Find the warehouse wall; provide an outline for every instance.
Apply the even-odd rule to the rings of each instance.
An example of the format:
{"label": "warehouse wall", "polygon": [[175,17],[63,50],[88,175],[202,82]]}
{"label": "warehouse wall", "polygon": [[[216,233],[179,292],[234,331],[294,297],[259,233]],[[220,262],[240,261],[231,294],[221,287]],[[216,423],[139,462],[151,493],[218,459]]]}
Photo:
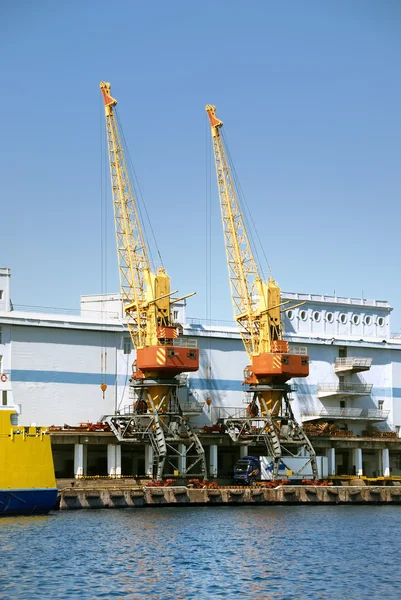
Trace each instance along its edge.
{"label": "warehouse wall", "polygon": [[[47,425],[67,423],[73,425],[81,422],[98,420],[102,414],[113,412],[116,404],[128,403],[128,379],[131,369],[131,356],[123,354],[121,339],[121,333],[28,326],[12,326],[12,385],[14,402],[21,405],[22,410],[20,424],[35,422]],[[101,371],[101,355],[103,344],[107,352],[107,361],[104,377]],[[104,398],[99,385],[104,381],[108,386]]]}
{"label": "warehouse wall", "polygon": [[[128,335],[126,331],[101,331],[55,327],[24,325],[3,326],[5,337],[5,357],[11,348],[11,382],[6,382],[12,389],[11,400],[22,407],[21,424],[38,423],[46,425],[76,424],[88,421],[96,422],[104,414],[110,413],[130,403],[128,391],[131,367],[135,354],[132,350],[126,355]],[[212,399],[212,409],[245,407],[241,373],[249,361],[240,338],[232,331],[209,331],[204,327],[186,328],[186,335],[196,337],[200,351],[200,370],[189,375],[191,386],[201,400]],[[369,347],[362,342],[359,346],[348,347],[348,356],[373,358],[371,369],[361,375],[365,381],[373,384],[373,396],[349,401],[349,407],[376,408],[378,399],[384,401],[383,410],[391,410],[390,420],[394,426],[401,426],[401,350],[384,347]],[[334,372],[334,364],[341,343],[311,339],[307,345],[310,358],[310,376],[305,379],[294,380],[298,390],[294,394],[293,409],[299,419],[302,411],[321,408],[323,404],[336,407],[339,402],[333,399],[318,400],[317,387],[319,383],[337,382],[338,378]],[[104,399],[100,387],[102,382],[101,355],[103,345],[108,350],[105,380],[108,386]],[[197,422],[207,423],[211,416],[211,410],[205,407],[204,417]],[[361,380],[354,374],[350,380],[356,383]],[[303,344],[292,339],[292,343]]]}

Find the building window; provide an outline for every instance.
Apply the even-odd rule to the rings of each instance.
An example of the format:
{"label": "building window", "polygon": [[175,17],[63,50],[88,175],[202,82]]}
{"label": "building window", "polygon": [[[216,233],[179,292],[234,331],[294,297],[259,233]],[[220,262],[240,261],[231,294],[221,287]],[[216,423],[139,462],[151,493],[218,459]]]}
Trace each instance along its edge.
{"label": "building window", "polygon": [[123,340],[123,350],[124,354],[130,354],[132,349],[131,338],[127,337],[124,337]]}
{"label": "building window", "polygon": [[333,313],[327,313],[326,318],[329,323],[332,323],[333,321]]}
{"label": "building window", "polygon": [[4,299],[3,298],[3,290],[0,290],[0,300]]}
{"label": "building window", "polygon": [[313,314],[314,321],[318,322],[319,320],[320,322],[320,313],[317,311],[316,310]]}
{"label": "building window", "polygon": [[3,406],[7,406],[7,390],[3,390],[2,393],[2,404]]}
{"label": "building window", "polygon": [[303,310],[300,312],[300,316],[301,320],[305,321],[307,318],[307,314],[305,310]]}
{"label": "building window", "polygon": [[383,327],[384,323],[384,319],[383,317],[379,317],[377,323],[378,321],[378,325],[381,327]]}
{"label": "building window", "polygon": [[287,313],[288,319],[292,320],[294,315],[292,310],[289,310]]}
{"label": "building window", "polygon": [[366,325],[370,326],[372,321],[371,316],[367,315],[366,317],[365,315],[365,320],[364,320]]}
{"label": "building window", "polygon": [[178,310],[174,310],[173,313],[173,320],[174,322],[178,320]]}
{"label": "building window", "polygon": [[2,329],[0,326],[0,344],[4,343],[2,341]]}
{"label": "building window", "polygon": [[383,400],[379,400],[378,403],[378,408],[379,410],[383,410],[384,402]]}
{"label": "building window", "polygon": [[340,315],[340,321],[343,325],[344,324],[347,322],[347,318],[345,314],[344,313]]}
{"label": "building window", "polygon": [[352,320],[354,325],[358,325],[360,323],[360,319],[359,315],[354,314]]}

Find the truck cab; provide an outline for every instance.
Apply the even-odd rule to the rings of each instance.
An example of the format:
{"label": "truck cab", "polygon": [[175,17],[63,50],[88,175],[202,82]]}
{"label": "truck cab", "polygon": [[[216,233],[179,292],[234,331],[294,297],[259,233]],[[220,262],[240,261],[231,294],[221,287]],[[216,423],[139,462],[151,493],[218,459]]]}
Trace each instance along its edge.
{"label": "truck cab", "polygon": [[259,458],[254,456],[247,456],[238,460],[234,467],[234,483],[242,485],[253,485],[256,481],[261,479],[261,475],[260,462]]}

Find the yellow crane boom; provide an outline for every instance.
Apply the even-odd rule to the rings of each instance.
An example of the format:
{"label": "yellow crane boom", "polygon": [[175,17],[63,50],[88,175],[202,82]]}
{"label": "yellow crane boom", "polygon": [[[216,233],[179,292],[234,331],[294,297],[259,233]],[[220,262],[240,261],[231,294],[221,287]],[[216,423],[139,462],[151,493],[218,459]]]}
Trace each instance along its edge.
{"label": "yellow crane boom", "polygon": [[220,130],[224,123],[216,117],[216,107],[212,105],[207,105],[206,109],[210,122],[221,211],[226,253],[234,312],[234,317],[239,324],[242,338],[250,360],[259,354],[273,351],[273,347],[278,347],[271,342],[282,340],[282,334],[280,318],[280,290],[273,278],[269,278],[267,282],[263,281],[259,273],[245,226],[236,189],[234,184],[223,141]]}
{"label": "yellow crane boom", "polygon": [[151,374],[167,373],[171,376],[187,371],[198,370],[198,351],[187,352],[172,348],[168,351],[167,346],[174,346],[174,339],[179,336],[178,325],[171,320],[171,305],[178,300],[171,297],[176,291],[170,291],[170,279],[162,266],[157,269],[156,274],[152,272],[138,210],[129,176],[119,130],[114,111],[118,101],[111,96],[111,84],[106,82],[101,82],[100,87],[104,100],[107,140],[114,211],[115,226],[122,299],[127,324],[137,355],[138,378]]}
{"label": "yellow crane boom", "polygon": [[151,277],[151,269],[142,229],[129,177],[119,131],[116,121],[114,111],[117,101],[110,95],[111,83],[101,82],[100,87],[103,95],[106,120],[106,129],[114,212],[116,237],[122,298],[128,328],[135,348],[140,348],[146,346],[146,334],[147,316],[141,309],[145,302],[145,288],[148,283],[148,295],[152,290],[150,285]]}
{"label": "yellow crane boom", "polygon": [[[145,238],[125,159],[121,135],[115,113],[116,99],[112,97],[110,82],[101,82],[100,87],[104,103],[109,161],[122,301],[126,321],[136,353],[130,389],[134,401],[123,414],[106,415],[104,419],[120,441],[144,441],[152,455],[152,467],[158,479],[162,478],[165,465],[174,460],[177,466],[178,455],[187,456],[186,445],[194,449],[195,455],[191,468],[200,463],[203,477],[207,477],[205,454],[202,446],[188,419],[188,401],[185,414],[180,402],[180,389],[185,386],[177,376],[183,373],[199,370],[199,351],[195,343],[189,345],[185,337],[179,338],[183,328],[172,319],[172,305],[190,295],[172,298],[176,291],[170,290],[170,279],[162,266],[154,273],[151,268]],[[181,451],[171,446],[171,441],[180,446]],[[169,451],[174,453],[174,458],[167,460]],[[191,392],[186,384],[188,398]],[[101,389],[105,391],[106,385],[102,383]]]}
{"label": "yellow crane boom", "polygon": [[206,111],[210,122],[227,262],[235,318],[240,327],[240,332],[251,364],[245,370],[246,391],[252,395],[247,411],[247,417],[227,420],[226,427],[233,440],[244,443],[244,439],[264,440],[268,453],[274,460],[274,478],[278,473],[279,463],[284,452],[293,457],[306,448],[316,477],[317,473],[315,453],[307,437],[294,418],[288,395],[292,388],[286,382],[294,377],[306,377],[309,372],[309,362],[307,354],[294,354],[290,352],[289,345],[282,337],[281,308],[280,289],[273,278],[263,281],[258,270],[246,229],[221,130],[223,122],[216,117],[216,106],[206,105]]}

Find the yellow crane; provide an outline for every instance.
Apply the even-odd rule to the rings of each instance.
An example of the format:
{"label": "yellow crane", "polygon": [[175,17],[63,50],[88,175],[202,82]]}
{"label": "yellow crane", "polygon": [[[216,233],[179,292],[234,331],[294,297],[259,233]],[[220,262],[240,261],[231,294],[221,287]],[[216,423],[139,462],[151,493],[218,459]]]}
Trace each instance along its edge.
{"label": "yellow crane", "polygon": [[171,291],[169,277],[162,266],[154,273],[151,268],[144,233],[125,158],[120,129],[115,115],[116,99],[112,97],[110,82],[101,82],[100,87],[104,102],[107,142],[109,161],[122,303],[127,325],[136,353],[131,382],[133,404],[125,415],[111,415],[104,417],[118,438],[125,441],[144,441],[150,443],[153,449],[155,474],[158,480],[162,478],[166,461],[177,471],[177,463],[189,465],[191,448],[195,450],[195,457],[185,471],[200,463],[202,474],[206,478],[206,467],[204,450],[188,419],[191,413],[197,414],[201,409],[200,402],[180,402],[181,374],[198,370],[199,364],[199,353],[195,340],[189,340],[181,335],[182,327],[172,319],[172,306],[192,295],[172,298],[177,291]]}
{"label": "yellow crane", "polygon": [[216,106],[207,105],[206,110],[210,122],[224,237],[234,316],[239,326],[240,333],[251,364],[245,370],[244,384],[250,398],[245,416],[228,419],[226,425],[232,439],[237,442],[262,441],[266,444],[267,450],[274,460],[273,476],[277,477],[280,461],[285,461],[285,456],[309,455],[315,477],[317,477],[316,458],[312,445],[295,418],[290,404],[289,395],[292,388],[287,382],[294,377],[306,377],[309,373],[309,363],[306,348],[295,348],[295,352],[291,352],[288,342],[283,339],[282,313],[294,307],[285,307],[289,302],[281,302],[280,289],[273,278],[263,281],[256,263],[245,225],[236,188],[221,131],[223,122],[216,117]]}

